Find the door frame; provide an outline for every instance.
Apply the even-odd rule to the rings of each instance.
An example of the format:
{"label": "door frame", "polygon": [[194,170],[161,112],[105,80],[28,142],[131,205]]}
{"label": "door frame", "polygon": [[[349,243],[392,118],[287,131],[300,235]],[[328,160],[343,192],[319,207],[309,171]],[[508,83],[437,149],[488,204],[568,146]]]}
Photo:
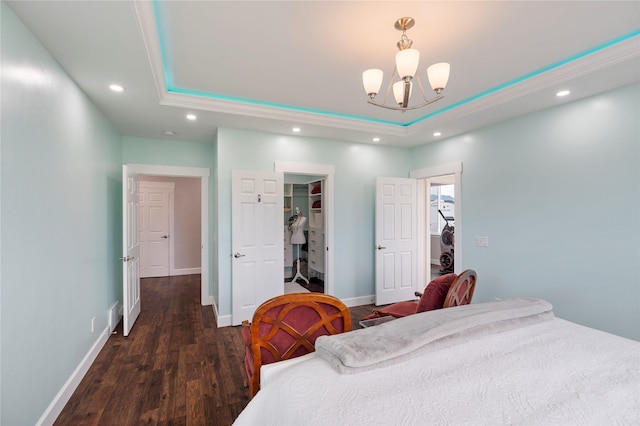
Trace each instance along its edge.
{"label": "door frame", "polygon": [[410,172],[410,177],[418,179],[418,241],[422,241],[424,244],[418,244],[418,282],[423,283],[429,283],[431,274],[431,249],[429,228],[430,216],[429,200],[426,194],[426,181],[431,178],[447,175],[454,175],[455,212],[456,216],[455,221],[454,258],[454,272],[457,273],[461,272],[462,258],[461,242],[463,235],[461,176],[463,169],[463,162],[450,163],[416,170]]}
{"label": "door frame", "polygon": [[[325,273],[324,277],[325,287],[325,294],[334,295],[334,245],[334,184],[335,166],[309,163],[276,161],[274,164],[274,171],[286,174],[290,174],[314,176],[320,177],[325,179],[323,203],[324,222],[325,268]],[[282,268],[285,268],[283,263]]]}
{"label": "door frame", "polygon": [[171,177],[183,177],[200,178],[201,182],[200,186],[201,190],[201,295],[201,306],[212,305],[209,290],[210,275],[209,268],[209,186],[210,168],[204,168],[156,165],[140,164],[127,164],[128,169],[137,174],[141,175]]}

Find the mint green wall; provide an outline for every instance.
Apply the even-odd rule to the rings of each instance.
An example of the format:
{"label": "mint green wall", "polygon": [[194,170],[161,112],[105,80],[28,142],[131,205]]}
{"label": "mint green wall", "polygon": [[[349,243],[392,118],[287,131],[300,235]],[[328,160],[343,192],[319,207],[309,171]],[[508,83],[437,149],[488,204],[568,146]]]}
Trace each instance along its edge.
{"label": "mint green wall", "polygon": [[214,303],[218,305],[218,290],[216,286],[215,273],[217,269],[215,246],[213,239],[217,218],[215,214],[215,184],[216,144],[215,139],[210,143],[204,143],[174,140],[166,140],[131,137],[124,136],[122,140],[122,160],[124,164],[142,164],[187,167],[207,168],[211,170],[211,174],[209,178],[209,236],[210,258],[209,267],[210,273],[209,294],[214,297]]}
{"label": "mint green wall", "polygon": [[[121,254],[121,137],[110,123],[65,73],[4,2],[0,2],[1,18],[1,83],[2,99],[0,191],[2,228],[0,241],[1,319],[1,423],[6,426],[35,424],[107,326],[107,310],[121,295],[122,282],[116,258]],[[91,320],[96,317],[95,333],[91,333]]]}
{"label": "mint green wall", "polygon": [[211,168],[215,153],[214,145],[214,140],[210,143],[204,143],[176,140],[143,138],[124,136],[122,140],[123,163],[159,165],[185,167],[190,167]]}
{"label": "mint green wall", "polygon": [[219,222],[218,235],[219,253],[220,313],[228,316],[231,312],[231,169],[273,171],[275,161],[300,162],[335,166],[335,222],[334,267],[335,294],[342,299],[373,294],[374,266],[374,201],[376,176],[408,177],[409,150],[328,140],[270,134],[228,129],[218,129],[218,193],[219,201],[218,212]]}
{"label": "mint green wall", "polygon": [[[411,149],[412,169],[458,161],[463,161],[462,202],[464,229],[462,249],[463,267],[477,269],[478,285],[474,298],[477,302],[520,296],[540,297],[551,301],[557,316],[585,325],[640,340],[640,92],[638,84],[498,124],[450,139]],[[474,247],[474,236],[488,236],[489,248]]]}

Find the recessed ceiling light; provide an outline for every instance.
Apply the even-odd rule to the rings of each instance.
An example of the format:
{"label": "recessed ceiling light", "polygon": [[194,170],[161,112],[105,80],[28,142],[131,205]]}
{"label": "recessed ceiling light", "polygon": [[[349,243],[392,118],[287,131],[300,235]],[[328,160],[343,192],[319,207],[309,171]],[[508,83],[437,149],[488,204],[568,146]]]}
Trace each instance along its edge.
{"label": "recessed ceiling light", "polygon": [[112,91],[117,92],[121,92],[125,89],[120,85],[116,84],[111,84],[109,87]]}
{"label": "recessed ceiling light", "polygon": [[570,94],[570,91],[568,90],[563,90],[556,93],[556,96],[561,97],[562,97],[566,96]]}
{"label": "recessed ceiling light", "polygon": [[438,137],[442,135],[442,133],[440,132],[435,132],[434,131],[433,136]]}
{"label": "recessed ceiling light", "polygon": [[164,135],[171,136],[175,136],[175,131],[171,130],[166,130],[162,133],[164,133]]}
{"label": "recessed ceiling light", "polygon": [[293,129],[292,127],[292,131],[297,133],[301,131],[302,130],[298,127],[294,127]]}
{"label": "recessed ceiling light", "polygon": [[373,142],[379,142],[380,140],[380,138],[378,137],[374,137],[373,140]]}
{"label": "recessed ceiling light", "polygon": [[187,114],[186,117],[187,119],[193,121],[197,119],[196,115],[192,114]]}

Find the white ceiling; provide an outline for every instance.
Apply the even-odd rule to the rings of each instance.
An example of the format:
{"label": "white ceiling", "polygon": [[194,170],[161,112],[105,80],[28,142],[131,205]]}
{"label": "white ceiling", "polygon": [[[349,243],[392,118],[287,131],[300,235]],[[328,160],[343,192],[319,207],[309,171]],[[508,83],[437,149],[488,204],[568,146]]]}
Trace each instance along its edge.
{"label": "white ceiling", "polygon": [[[293,126],[301,127],[300,135],[368,143],[377,135],[382,145],[413,146],[435,140],[434,131],[442,132],[441,138],[459,134],[488,124],[640,81],[640,1],[411,1],[405,2],[321,1],[52,1],[8,1],[9,5],[61,65],[125,136],[212,142],[218,127],[243,128],[290,135]],[[425,69],[434,62],[450,62],[451,74],[444,99],[420,109],[403,113],[369,105],[361,83],[361,72],[368,68],[382,68],[386,86],[401,33],[394,28],[395,21],[402,16],[412,16],[417,23],[407,34],[421,54],[419,73],[430,92]],[[107,88],[116,81],[126,89],[117,95]],[[569,97],[557,98],[554,94],[561,89],[571,89]],[[197,114],[197,121],[185,120],[187,112]],[[176,136],[164,136],[165,129],[175,131]],[[413,100],[418,103],[419,92],[414,89]]]}

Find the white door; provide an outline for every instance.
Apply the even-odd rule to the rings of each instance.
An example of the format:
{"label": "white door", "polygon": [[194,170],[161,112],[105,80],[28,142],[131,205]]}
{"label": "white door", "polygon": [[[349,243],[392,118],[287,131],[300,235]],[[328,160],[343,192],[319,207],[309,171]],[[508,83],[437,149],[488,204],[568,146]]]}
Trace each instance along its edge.
{"label": "white door", "polygon": [[376,181],[376,279],[376,290],[375,305],[381,305],[408,300],[415,299],[414,292],[417,287],[417,187],[416,179],[378,177]]}
{"label": "white door", "polygon": [[123,172],[123,282],[123,333],[126,337],[131,329],[140,312],[139,240],[138,222],[139,206],[139,202],[138,181],[137,176],[127,170],[127,166],[123,165]]}
{"label": "white door", "polygon": [[173,191],[174,184],[170,182],[139,182],[140,194],[140,278],[170,276],[169,262],[170,214],[170,198]]}
{"label": "white door", "polygon": [[232,261],[232,325],[239,325],[244,320],[251,320],[255,309],[267,299],[284,293],[284,280],[283,211],[284,205],[283,174],[275,172],[262,172],[233,170],[232,175],[232,252],[230,253]]}

